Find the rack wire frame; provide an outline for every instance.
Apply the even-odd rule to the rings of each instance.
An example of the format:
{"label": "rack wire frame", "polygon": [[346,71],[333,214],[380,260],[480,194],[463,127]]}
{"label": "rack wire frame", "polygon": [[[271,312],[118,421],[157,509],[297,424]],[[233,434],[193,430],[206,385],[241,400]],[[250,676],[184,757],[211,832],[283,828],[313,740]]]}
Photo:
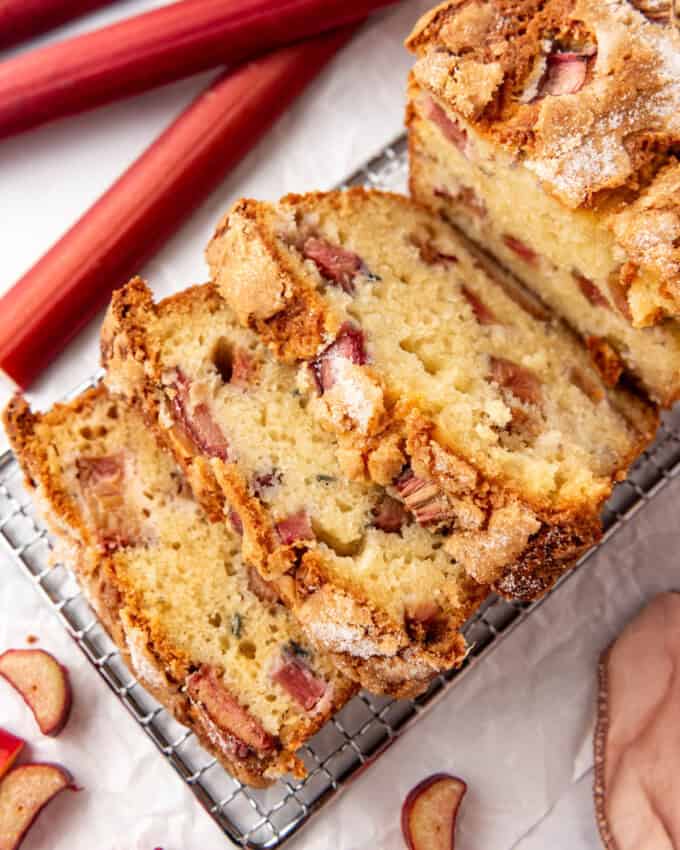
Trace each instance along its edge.
{"label": "rack wire frame", "polygon": [[[48,531],[36,513],[24,487],[21,472],[11,450],[0,455],[0,548],[30,579],[99,674],[191,790],[228,839],[237,847],[267,850],[283,846],[423,715],[524,621],[544,600],[531,604],[507,601],[492,595],[462,629],[471,648],[463,667],[438,676],[425,694],[414,700],[395,700],[361,692],[331,720],[299,753],[309,771],[305,780],[285,777],[266,790],[254,790],[238,782],[201,748],[192,732],[179,724],[142,687],[125,666],[118,651],[83,596],[72,572],[65,564],[52,564]],[[634,464],[627,479],[618,486],[602,514],[605,532],[601,543],[582,558],[577,567],[582,569],[600,547],[680,473],[680,408],[666,414],[654,445]],[[403,189],[406,175],[406,142],[402,136],[359,170],[343,185],[360,185],[397,190]],[[72,398],[99,379],[98,375],[68,396]],[[558,582],[551,595],[574,573],[568,573]]]}

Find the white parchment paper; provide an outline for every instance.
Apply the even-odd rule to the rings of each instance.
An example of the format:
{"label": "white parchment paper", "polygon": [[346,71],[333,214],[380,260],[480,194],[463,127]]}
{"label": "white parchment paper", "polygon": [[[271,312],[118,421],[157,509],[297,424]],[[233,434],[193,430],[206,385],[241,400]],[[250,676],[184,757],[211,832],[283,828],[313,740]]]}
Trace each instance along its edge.
{"label": "white parchment paper", "polygon": [[[395,850],[402,846],[399,825],[400,802],[413,784],[434,771],[459,773],[470,785],[460,818],[458,847],[464,850],[593,850],[599,846],[591,803],[591,745],[596,661],[600,652],[643,603],[657,591],[678,588],[675,530],[680,483],[671,485],[533,615],[300,835],[294,846],[308,850]],[[0,648],[25,645],[29,633],[70,667],[75,692],[74,714],[64,733],[54,741],[40,736],[29,712],[0,680],[0,725],[28,739],[30,758],[60,761],[71,769],[82,791],[64,794],[40,817],[24,845],[25,850],[215,850],[229,844],[99,678],[23,576],[0,555]],[[400,44],[418,15],[431,4],[417,0],[380,15],[350,45],[143,273],[160,295],[206,278],[202,250],[218,217],[237,196],[274,197],[288,191],[331,187],[399,133],[403,115],[403,87],[410,60]],[[209,73],[0,144],[1,290],[8,288],[215,74]],[[97,357],[97,322],[93,322],[35,387],[30,400],[45,407],[92,373]],[[127,0],[62,31],[75,32],[160,3]]]}

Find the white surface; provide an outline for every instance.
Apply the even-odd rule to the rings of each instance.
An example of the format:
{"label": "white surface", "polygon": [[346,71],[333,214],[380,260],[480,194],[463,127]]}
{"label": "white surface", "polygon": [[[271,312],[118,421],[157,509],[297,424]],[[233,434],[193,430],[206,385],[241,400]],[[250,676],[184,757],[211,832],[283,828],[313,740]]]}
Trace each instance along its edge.
{"label": "white surface", "polygon": [[[408,789],[431,772],[444,770],[462,775],[471,787],[460,818],[460,850],[593,850],[599,846],[591,807],[590,743],[597,654],[645,600],[658,590],[677,588],[673,530],[680,487],[678,482],[630,525],[440,704],[303,832],[294,846],[308,850],[395,850],[401,846],[398,810]],[[71,769],[83,791],[62,796],[39,818],[23,850],[216,850],[229,844],[83,658],[29,584],[10,563],[0,559],[0,648],[24,645],[27,634],[38,634],[41,646],[55,652],[71,671],[75,694],[74,714],[64,734],[54,741],[40,737],[25,706],[0,681],[0,724],[30,741],[30,757],[61,761]],[[403,109],[403,86],[409,62],[400,42],[428,2],[406,2],[367,28],[149,266],[143,270],[158,293],[169,292],[206,277],[201,251],[219,214],[240,194],[275,197],[286,191],[330,187],[400,132]],[[0,290],[9,287],[212,76],[208,74],[0,144],[0,212],[2,252]],[[30,400],[44,407],[92,372],[97,358],[97,323],[92,324],[37,384]],[[120,3],[115,15],[160,4],[149,2]],[[109,9],[68,31],[113,18]]]}

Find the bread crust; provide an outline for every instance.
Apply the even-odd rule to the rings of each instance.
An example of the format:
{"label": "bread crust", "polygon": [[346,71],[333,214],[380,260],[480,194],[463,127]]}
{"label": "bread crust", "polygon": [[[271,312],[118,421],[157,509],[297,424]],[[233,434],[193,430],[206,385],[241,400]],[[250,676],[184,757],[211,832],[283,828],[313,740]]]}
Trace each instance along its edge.
{"label": "bread crust", "polygon": [[246,756],[237,756],[221,745],[206,726],[204,714],[188,695],[186,682],[198,664],[169,639],[161,624],[152,621],[146,614],[138,591],[132,581],[117,569],[116,558],[99,547],[88,524],[67,488],[58,463],[51,455],[49,431],[86,415],[95,408],[112,401],[107,389],[101,382],[67,404],[58,404],[46,414],[33,413],[23,396],[15,395],[4,412],[4,424],[13,449],[24,473],[26,484],[51,531],[66,543],[66,554],[86,597],[119,650],[124,661],[144,687],[181,723],[190,727],[203,746],[238,780],[254,787],[266,787],[279,775],[289,771],[303,777],[305,768],[294,752],[321,727],[331,713],[341,708],[355,692],[356,686],[349,680],[335,681],[330,702],[324,711],[311,715],[297,723],[287,741],[278,740],[272,753],[259,756],[251,750]]}
{"label": "bread crust", "polygon": [[[650,441],[659,422],[655,409],[626,391],[615,398],[635,410],[637,435],[621,464],[588,500],[565,502],[556,507],[548,502],[526,498],[506,476],[484,474],[471,460],[445,443],[432,422],[409,400],[394,400],[381,426],[372,434],[339,431],[344,448],[355,457],[355,466],[379,482],[382,465],[371,464],[372,452],[389,441],[402,464],[409,461],[418,475],[437,482],[444,492],[465,500],[470,509],[479,509],[486,517],[515,504],[540,523],[536,532],[526,535],[512,561],[491,577],[495,588],[504,595],[530,600],[546,592],[560,574],[600,538],[599,512],[614,483],[624,477],[627,466]],[[315,289],[315,282],[293,267],[272,236],[267,221],[268,205],[241,199],[221,221],[207,249],[207,259],[217,288],[238,314],[241,322],[254,329],[280,359],[293,362],[312,359],[337,334],[339,321],[328,303],[324,303]],[[319,206],[340,211],[350,220],[359,215],[363,205],[372,200],[426,210],[405,197],[354,187],[344,192],[288,195],[279,202],[279,207],[312,211]],[[254,268],[248,268],[249,256],[266,254],[270,259],[262,268],[263,277],[256,314],[248,312],[248,286],[257,279]],[[266,277],[270,269],[275,274],[278,297],[267,304],[262,294],[273,290]],[[298,304],[305,303],[306,334],[299,334]],[[259,245],[255,253],[248,246],[254,241]],[[290,317],[287,304],[294,305]]]}
{"label": "bread crust", "polygon": [[[568,208],[591,207],[598,211],[632,264],[658,278],[657,307],[633,308],[635,326],[649,325],[680,313],[680,197],[678,190],[677,146],[680,141],[680,35],[673,26],[659,26],[643,0],[633,4],[623,0],[602,3],[589,0],[489,0],[450,0],[422,17],[405,43],[417,58],[412,75],[419,85],[485,139],[498,145],[539,178],[545,190]],[[534,91],[552,45],[562,52],[571,50],[592,52],[583,86],[557,97],[537,97]]]}

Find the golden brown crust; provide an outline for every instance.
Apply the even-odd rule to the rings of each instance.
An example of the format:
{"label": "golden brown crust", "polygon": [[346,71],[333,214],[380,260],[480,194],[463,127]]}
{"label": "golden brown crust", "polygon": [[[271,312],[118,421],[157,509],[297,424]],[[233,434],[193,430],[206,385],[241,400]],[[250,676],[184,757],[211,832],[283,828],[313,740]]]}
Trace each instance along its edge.
{"label": "golden brown crust", "polygon": [[[640,312],[635,323],[648,324],[680,311],[680,267],[677,244],[679,217],[677,145],[680,140],[680,34],[672,27],[656,26],[626,0],[598,3],[587,0],[454,0],[442,4],[419,21],[405,44],[418,56],[412,74],[419,85],[486,139],[500,145],[541,180],[545,189],[570,208],[592,205],[600,208],[626,254],[661,279],[658,314]],[[546,74],[546,57],[553,51],[582,54],[587,65],[583,83],[554,96],[540,96],[540,85]]]}
{"label": "golden brown crust", "polygon": [[[472,576],[479,580],[497,582],[500,589],[512,586],[523,599],[546,592],[564,565],[571,563],[600,537],[598,513],[611,488],[603,486],[591,500],[560,504],[559,509],[544,501],[531,500],[500,475],[490,478],[434,435],[434,424],[407,403],[396,400],[385,418],[389,429],[366,435],[353,431],[342,434],[342,450],[355,474],[365,471],[379,483],[385,484],[385,468],[395,469],[399,460],[409,462],[420,477],[436,481],[458,508],[458,516],[476,516],[468,529],[477,535],[477,542],[490,541],[489,533],[514,504],[522,506],[522,514],[535,520],[538,527],[514,525],[515,544],[507,550],[513,557],[501,567],[497,560],[473,557],[472,535],[460,540],[455,553],[466,559]],[[266,217],[267,205],[241,200],[225,219],[208,247],[208,259],[214,280],[227,301],[237,307],[249,300],[243,295],[249,280],[256,281],[255,268],[243,269],[246,253],[238,248],[242,243],[260,239],[260,251],[268,254],[270,261],[264,268],[274,269],[280,293],[287,293],[283,303],[259,304],[257,317],[242,309],[240,320],[255,329],[281,359],[293,361],[312,357],[337,333],[338,321],[331,308],[319,300],[314,281],[286,262],[277,263],[282,253],[272,236]],[[279,209],[313,210],[320,204],[341,210],[350,220],[371,197],[424,209],[405,198],[355,187],[346,192],[286,196],[279,203]],[[654,409],[644,405],[635,427],[639,430],[626,458],[620,464],[624,470],[654,435],[658,419]],[[296,316],[288,313],[288,302],[296,304],[301,300],[311,306],[313,332],[299,345]],[[630,402],[637,410],[638,402],[631,397]],[[239,281],[232,290],[232,280]]]}
{"label": "golden brown crust", "polygon": [[[162,368],[146,334],[149,317],[165,311],[195,311],[197,302],[206,307],[220,299],[213,286],[196,287],[155,305],[144,283],[137,278],[115,293],[106,320],[102,348],[109,384],[117,391],[138,398],[157,436],[175,455],[184,468],[197,500],[208,509],[212,519],[224,518],[225,506],[236,513],[243,527],[243,557],[276,586],[279,595],[305,626],[306,632],[343,672],[367,687],[399,697],[413,696],[423,691],[434,675],[461,662],[465,656],[465,643],[457,630],[489,590],[472,579],[465,579],[461,594],[464,598],[446,632],[429,641],[414,640],[400,624],[375,607],[357,587],[340,583],[317,552],[309,551],[299,545],[282,545],[268,511],[253,493],[236,466],[217,458],[205,459],[195,452],[189,457],[159,422]],[[323,315],[323,300],[303,292],[290,294],[294,305],[290,318],[295,357],[312,351],[320,333],[315,319]],[[248,304],[256,304],[257,317],[251,316],[250,323],[263,328],[268,326],[259,288]],[[299,303],[305,303],[306,338],[300,326]],[[277,292],[265,278],[261,283],[266,292]],[[239,281],[240,297],[248,300]],[[346,612],[353,611],[350,629]],[[261,262],[261,251],[252,254]],[[260,287],[254,277],[251,285]]]}

